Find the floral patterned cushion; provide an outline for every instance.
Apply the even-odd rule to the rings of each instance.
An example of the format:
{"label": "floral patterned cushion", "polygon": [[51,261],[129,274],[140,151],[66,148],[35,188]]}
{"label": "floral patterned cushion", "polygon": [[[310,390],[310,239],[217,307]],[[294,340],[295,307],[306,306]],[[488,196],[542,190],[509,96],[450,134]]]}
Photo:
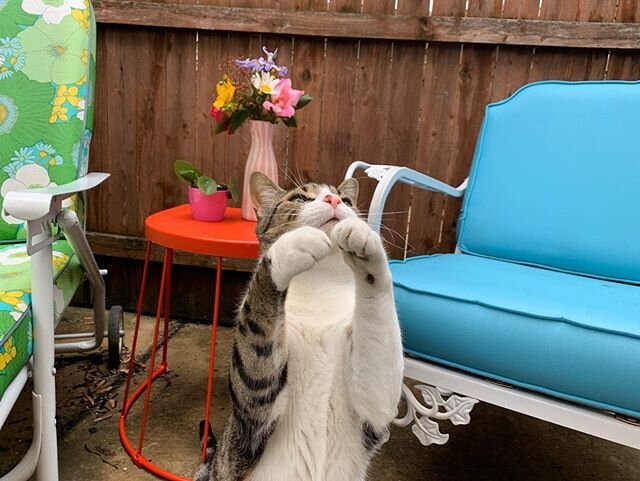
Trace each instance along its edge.
{"label": "floral patterned cushion", "polygon": [[[31,302],[31,264],[24,243],[0,245],[0,398],[33,352]],[[57,320],[68,305],[81,282],[84,274],[79,261],[66,240],[59,240],[53,244],[54,292],[54,313]]]}
{"label": "floral patterned cushion", "polygon": [[[95,44],[95,21],[89,0],[0,0],[0,187],[1,203],[9,191],[64,184],[86,174],[92,123]],[[0,221],[0,241],[12,241],[25,238],[24,228],[20,220],[8,215],[2,210]],[[71,198],[65,206],[73,205],[81,217],[83,213],[83,199]]]}

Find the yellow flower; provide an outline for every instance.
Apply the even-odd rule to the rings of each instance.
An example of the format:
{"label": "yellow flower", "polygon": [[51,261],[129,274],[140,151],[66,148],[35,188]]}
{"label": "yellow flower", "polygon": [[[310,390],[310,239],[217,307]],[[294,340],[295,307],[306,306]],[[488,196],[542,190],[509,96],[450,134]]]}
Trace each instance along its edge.
{"label": "yellow flower", "polygon": [[23,295],[23,291],[4,291],[0,290],[0,301],[11,306],[15,306],[22,302],[20,299]]}
{"label": "yellow flower", "polygon": [[213,104],[214,107],[220,109],[226,104],[232,100],[235,93],[235,87],[230,79],[225,75],[222,80],[217,83],[216,87],[217,97]]}
{"label": "yellow flower", "polygon": [[90,11],[88,7],[83,10],[77,9],[72,9],[71,12],[72,17],[76,20],[85,31],[89,31],[89,25]]}
{"label": "yellow flower", "polygon": [[61,270],[65,265],[67,262],[69,258],[69,256],[61,252],[55,251],[53,253],[53,266],[55,271],[57,272]]}
{"label": "yellow flower", "polygon": [[67,87],[66,85],[59,85],[56,96],[54,100],[54,106],[61,106],[63,103],[68,102],[73,106],[77,106],[80,100],[78,97],[78,87],[76,86]]}
{"label": "yellow flower", "polygon": [[49,123],[54,123],[58,120],[65,121],[69,120],[67,114],[69,109],[60,105],[55,105],[52,110],[51,117],[50,115]]}
{"label": "yellow flower", "polygon": [[17,350],[14,344],[13,336],[11,337],[5,342],[4,346],[4,352],[0,354],[0,371],[3,371],[6,367],[17,355]]}
{"label": "yellow flower", "polygon": [[9,356],[9,359],[12,359],[16,357],[17,353],[17,349],[14,343],[14,341],[13,337],[11,337],[5,342],[4,346],[5,356]]}

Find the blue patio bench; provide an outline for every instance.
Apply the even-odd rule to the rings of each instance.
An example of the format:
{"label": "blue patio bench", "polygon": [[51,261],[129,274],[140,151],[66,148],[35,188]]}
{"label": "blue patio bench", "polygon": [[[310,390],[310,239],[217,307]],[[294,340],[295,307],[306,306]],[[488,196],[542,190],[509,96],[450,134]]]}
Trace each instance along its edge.
{"label": "blue patio bench", "polygon": [[483,401],[638,449],[640,445],[640,160],[640,83],[616,81],[572,82],[548,81],[526,85],[506,100],[487,106],[468,181],[455,188],[405,167],[377,166],[358,161],[349,167],[348,178],[360,167],[379,182],[372,201],[369,224],[379,230],[386,197],[397,181],[463,199],[457,230],[456,253],[412,257],[391,263],[396,303],[404,340],[406,377],[423,382],[413,390],[403,387],[409,410],[395,423],[411,427],[423,444],[444,444],[448,439],[435,421],[448,419],[455,424],[467,424],[475,402]]}

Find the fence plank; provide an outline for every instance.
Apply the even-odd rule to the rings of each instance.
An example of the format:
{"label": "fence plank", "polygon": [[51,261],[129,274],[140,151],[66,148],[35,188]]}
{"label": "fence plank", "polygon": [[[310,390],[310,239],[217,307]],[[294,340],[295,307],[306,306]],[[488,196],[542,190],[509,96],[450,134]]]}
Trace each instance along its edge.
{"label": "fence plank", "polygon": [[[351,155],[345,165],[356,160],[363,160],[370,163],[387,163],[383,156],[386,143],[397,141],[389,133],[390,121],[387,117],[392,99],[400,95],[393,87],[399,84],[406,88],[403,83],[405,79],[397,76],[393,69],[393,57],[395,45],[392,41],[370,40],[364,39],[359,41],[357,65],[355,71],[354,108],[352,120],[353,138]],[[394,2],[383,2],[368,0],[363,5],[363,12],[369,14],[380,14],[393,15],[395,11]],[[358,206],[363,215],[367,214],[375,186],[374,182],[362,181],[360,185],[360,192]],[[390,253],[393,257],[398,257],[399,252],[393,246],[402,242],[388,235],[383,228],[383,236],[391,248]],[[359,135],[356,131],[360,129],[364,131]]]}
{"label": "fence plank", "polygon": [[[449,159],[445,182],[454,185],[459,185],[467,177],[475,148],[476,141],[484,114],[484,106],[490,101],[497,57],[497,47],[465,44],[462,49],[457,81],[456,104],[454,113],[455,125],[450,140]],[[453,252],[456,241],[456,225],[461,204],[460,199],[443,197],[444,202],[441,232],[437,251]],[[502,0],[473,0],[468,3],[467,16],[490,17],[500,17],[502,12]]]}
{"label": "fence plank", "polygon": [[[635,80],[640,79],[640,53],[636,52],[626,52],[616,51],[611,53],[608,68],[608,79]],[[640,22],[640,3],[636,0],[620,0],[618,6],[617,17],[617,21],[622,22]]]}
{"label": "fence plank", "polygon": [[[131,1],[95,0],[97,17],[100,22],[163,27],[216,30],[242,32],[314,36],[318,37],[383,39],[402,41],[426,41],[566,47],[638,49],[639,25],[630,23],[557,21],[533,21],[436,15],[431,17],[415,16],[374,15],[324,12],[280,11],[272,9],[232,8],[203,5],[180,5]],[[548,9],[561,14],[569,9],[563,2],[557,2],[561,7]],[[570,7],[576,0],[567,0]]]}
{"label": "fence plank", "polygon": [[207,172],[220,182],[230,182],[230,174],[226,169],[226,152],[229,139],[227,134],[215,135],[215,122],[210,116],[211,103],[215,98],[215,85],[222,75],[221,65],[225,63],[227,55],[228,34],[224,33],[199,31],[198,35],[197,48],[197,57],[194,88],[195,98],[195,118],[193,127],[195,132],[195,147],[194,162],[203,172]]}
{"label": "fence plank", "polygon": [[[385,130],[386,138],[381,151],[382,157],[377,162],[395,165],[405,165],[415,169],[417,158],[418,140],[423,133],[424,124],[420,104],[423,88],[425,69],[426,43],[414,44],[395,42],[393,48],[393,58],[391,68],[394,76],[387,88],[392,99],[384,116],[386,120]],[[383,232],[388,242],[389,255],[394,258],[405,258],[407,248],[407,232],[412,189],[404,184],[397,184],[388,197],[383,222]],[[429,0],[399,0],[397,10],[397,15],[428,15]],[[373,184],[371,180],[362,180],[362,184]],[[371,143],[378,148],[378,143]]]}
{"label": "fence plank", "polygon": [[[424,126],[418,144],[418,157],[416,165],[417,169],[441,180],[445,180],[449,169],[450,151],[458,147],[450,143],[455,131],[456,87],[458,80],[458,69],[460,65],[461,47],[456,45],[430,43],[428,47],[421,104]],[[414,189],[411,202],[412,215],[408,238],[409,248],[406,254],[413,255],[423,252],[435,252],[440,242],[442,226],[444,201],[441,195]],[[452,15],[463,16],[465,11],[465,0],[433,0],[433,15]]]}
{"label": "fence plank", "polygon": [[[337,184],[344,173],[344,169],[352,157],[353,141],[353,120],[358,48],[358,42],[352,39],[329,39],[326,44],[326,54],[324,64],[324,79],[322,93],[322,107],[318,153],[318,161],[316,167],[315,180],[332,184]],[[331,2],[330,7],[336,12],[360,12],[360,0],[340,0]]]}
{"label": "fence plank", "polygon": [[[165,102],[166,130],[164,141],[167,159],[167,164],[163,166],[164,170],[171,172],[173,160],[181,158],[194,163],[196,152],[196,137],[195,128],[198,109],[203,107],[196,104],[197,96],[194,89],[196,81],[196,32],[188,32],[166,31],[166,98]],[[164,193],[163,205],[175,205],[187,202],[187,185],[172,177],[171,188],[167,188]]]}
{"label": "fence plank", "polygon": [[[528,82],[531,65],[535,51],[531,48],[507,46],[500,46],[499,49],[494,76],[491,101],[497,101],[505,98],[509,96],[522,86]],[[539,0],[505,0],[502,14],[504,18],[527,19],[538,19]]]}
{"label": "fence plank", "polygon": [[[541,48],[536,50],[531,70],[530,80],[556,79],[569,80],[604,79],[607,59],[607,52],[583,51],[564,49],[557,49]],[[584,26],[590,26],[588,22],[595,18],[593,11],[594,3],[601,13],[600,17],[612,22],[615,17],[615,10],[616,0],[568,0],[564,2],[543,2],[540,14],[541,19],[555,19],[573,21],[582,21]]]}

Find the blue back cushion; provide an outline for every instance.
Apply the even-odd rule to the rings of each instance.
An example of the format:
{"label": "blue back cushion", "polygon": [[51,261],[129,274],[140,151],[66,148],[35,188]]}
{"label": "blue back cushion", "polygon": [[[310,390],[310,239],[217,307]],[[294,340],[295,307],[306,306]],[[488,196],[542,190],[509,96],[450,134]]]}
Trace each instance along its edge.
{"label": "blue back cushion", "polygon": [[475,153],[469,185],[461,213],[458,243],[461,250],[467,253],[640,284],[640,82],[569,82],[551,81],[527,85],[504,101],[488,106]]}

